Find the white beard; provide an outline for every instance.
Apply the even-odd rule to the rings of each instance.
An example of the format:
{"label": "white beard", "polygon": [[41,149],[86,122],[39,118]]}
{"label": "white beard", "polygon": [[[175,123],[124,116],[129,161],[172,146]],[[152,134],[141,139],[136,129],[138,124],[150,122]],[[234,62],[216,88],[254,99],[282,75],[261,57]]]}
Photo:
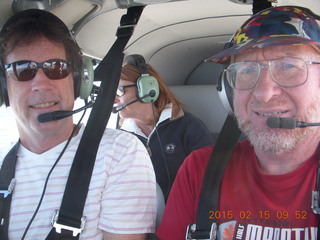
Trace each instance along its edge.
{"label": "white beard", "polygon": [[[253,146],[255,148],[264,152],[279,155],[284,153],[289,152],[293,149],[307,136],[314,133],[317,128],[311,127],[291,129],[276,129],[266,128],[262,130],[260,129],[256,129],[254,125],[249,121],[242,118],[235,108],[235,113],[238,123],[239,127],[242,131],[248,138]],[[320,108],[320,99],[317,99],[314,104],[310,106],[309,110],[303,118],[305,122],[319,122]]]}

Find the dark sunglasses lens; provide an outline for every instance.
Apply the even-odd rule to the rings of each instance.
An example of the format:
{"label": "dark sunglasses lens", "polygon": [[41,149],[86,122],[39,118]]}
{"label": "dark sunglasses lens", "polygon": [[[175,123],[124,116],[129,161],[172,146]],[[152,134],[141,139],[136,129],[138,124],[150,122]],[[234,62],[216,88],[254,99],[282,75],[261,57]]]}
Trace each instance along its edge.
{"label": "dark sunglasses lens", "polygon": [[43,69],[47,77],[54,80],[61,79],[67,77],[70,73],[70,64],[66,62],[59,60],[49,60],[51,61],[46,61],[43,65]]}
{"label": "dark sunglasses lens", "polygon": [[37,65],[35,62],[27,61],[19,61],[14,64],[14,71],[18,81],[28,81],[32,79],[36,75],[37,71]]}
{"label": "dark sunglasses lens", "polygon": [[[61,79],[67,77],[70,73],[70,64],[67,62],[60,60],[51,60],[44,62],[42,68],[45,74],[49,79],[56,80]],[[30,61],[20,61],[13,63],[14,72],[16,76],[18,81],[28,81],[32,79],[36,76],[38,69],[40,67],[36,62]]]}

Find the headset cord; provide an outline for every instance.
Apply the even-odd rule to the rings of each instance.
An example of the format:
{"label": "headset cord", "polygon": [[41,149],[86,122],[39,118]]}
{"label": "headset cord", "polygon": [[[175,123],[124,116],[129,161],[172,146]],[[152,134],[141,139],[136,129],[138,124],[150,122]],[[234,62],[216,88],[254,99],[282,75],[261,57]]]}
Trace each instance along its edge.
{"label": "headset cord", "polygon": [[167,173],[168,181],[168,188],[166,193],[163,193],[163,194],[166,200],[168,196],[170,191],[171,185],[171,179],[169,170],[167,160],[165,156],[163,148],[158,131],[155,119],[154,104],[154,102],[152,102],[152,109],[154,124],[154,126],[156,134],[160,147],[162,156],[164,161],[165,167]]}
{"label": "headset cord", "polygon": [[[87,109],[85,109],[78,122],[73,129],[73,130],[65,145],[60,154],[51,168],[46,178],[43,190],[38,204],[36,209],[29,222],[25,230],[21,239],[22,240],[24,240],[29,229],[32,223],[35,218],[42,203],[46,190],[49,179],[54,169],[63,155],[69,144],[75,132],[78,128],[82,120],[85,115]],[[87,100],[85,100],[85,104],[87,104]]]}

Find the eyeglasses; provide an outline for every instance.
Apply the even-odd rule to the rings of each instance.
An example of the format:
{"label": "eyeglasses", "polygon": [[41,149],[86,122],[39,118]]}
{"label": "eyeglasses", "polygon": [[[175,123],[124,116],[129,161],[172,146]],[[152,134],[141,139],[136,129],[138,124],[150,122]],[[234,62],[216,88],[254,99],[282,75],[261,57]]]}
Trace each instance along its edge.
{"label": "eyeglasses", "polygon": [[70,74],[71,68],[70,63],[64,60],[58,59],[52,59],[39,63],[34,61],[24,60],[14,62],[9,64],[5,64],[4,66],[9,75],[10,74],[14,73],[17,81],[28,81],[33,79],[36,75],[39,68],[43,69],[43,71],[48,78],[54,80],[62,79],[66,77]]}
{"label": "eyeglasses", "polygon": [[132,87],[136,87],[136,84],[132,84],[132,85],[119,86],[117,89],[116,96],[120,97],[124,95],[125,91],[123,91],[127,88]]}
{"label": "eyeglasses", "polygon": [[289,88],[298,86],[303,84],[307,81],[308,75],[308,71],[307,64],[320,64],[320,62],[305,61],[301,59],[297,58],[281,58],[279,59],[268,60],[268,65],[262,65],[258,62],[239,62],[229,65],[227,69],[225,69],[227,79],[231,87],[238,90],[248,90],[254,88],[258,81],[260,74],[262,68],[268,68],[269,72],[272,77],[273,81],[277,83],[281,87]]}

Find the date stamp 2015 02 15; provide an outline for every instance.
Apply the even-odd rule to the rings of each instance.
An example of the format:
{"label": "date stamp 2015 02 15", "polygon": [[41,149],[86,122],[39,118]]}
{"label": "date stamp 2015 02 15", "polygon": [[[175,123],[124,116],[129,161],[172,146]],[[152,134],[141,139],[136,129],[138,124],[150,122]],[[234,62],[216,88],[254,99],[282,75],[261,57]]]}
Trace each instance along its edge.
{"label": "date stamp 2015 02 15", "polygon": [[308,212],[306,211],[298,211],[298,210],[293,213],[289,213],[288,211],[284,210],[275,211],[261,210],[254,211],[248,210],[244,211],[240,211],[240,212],[236,214],[232,211],[209,211],[209,219],[235,219],[233,218],[248,219],[256,218],[263,219],[270,219],[270,218],[282,220],[292,218],[304,220],[308,220]]}

